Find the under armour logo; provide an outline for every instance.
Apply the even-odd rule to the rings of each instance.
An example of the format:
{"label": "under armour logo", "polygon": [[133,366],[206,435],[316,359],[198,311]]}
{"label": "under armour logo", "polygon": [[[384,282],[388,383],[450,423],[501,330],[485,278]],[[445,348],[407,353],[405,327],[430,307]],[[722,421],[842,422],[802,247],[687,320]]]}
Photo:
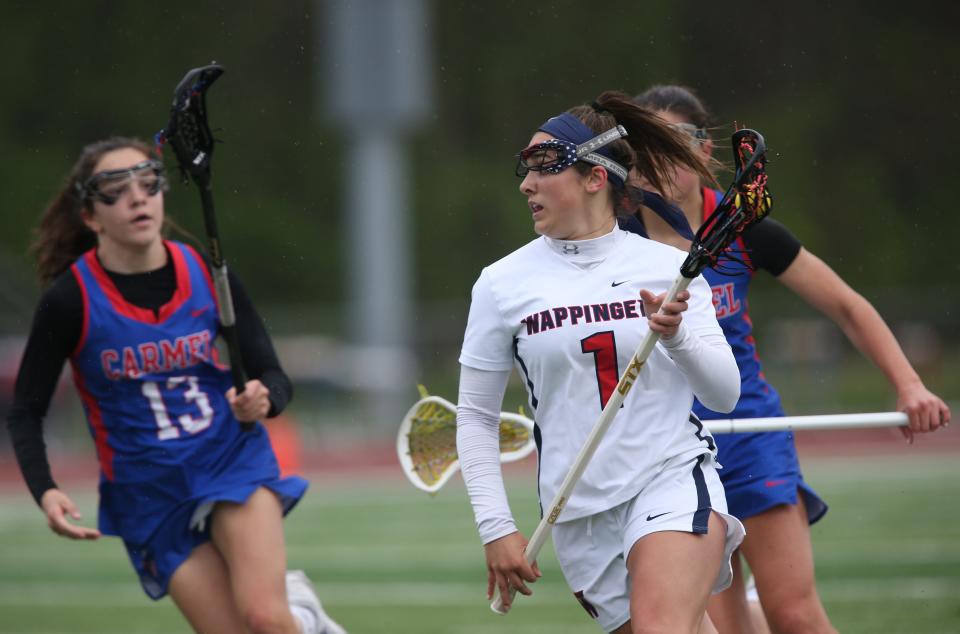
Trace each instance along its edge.
{"label": "under armour logo", "polygon": [[580,253],[578,245],[574,244],[564,244],[562,248],[562,253],[566,255],[572,255]]}

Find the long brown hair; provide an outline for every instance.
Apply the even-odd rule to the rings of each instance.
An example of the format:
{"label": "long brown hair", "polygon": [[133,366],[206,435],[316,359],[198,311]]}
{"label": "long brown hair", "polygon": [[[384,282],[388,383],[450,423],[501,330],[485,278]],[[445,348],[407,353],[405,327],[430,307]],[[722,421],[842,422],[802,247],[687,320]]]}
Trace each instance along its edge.
{"label": "long brown hair", "polygon": [[83,253],[97,246],[97,235],[84,224],[82,215],[85,210],[92,214],[92,203],[86,200],[81,185],[91,176],[95,166],[105,154],[118,149],[131,148],[141,151],[145,156],[157,158],[152,147],[140,139],[117,136],[95,142],[84,147],[78,159],[68,174],[62,188],[44,212],[35,233],[35,240],[30,249],[37,259],[37,271],[42,285],[46,285],[64,271]]}
{"label": "long brown hair", "polygon": [[634,103],[649,110],[671,112],[681,117],[686,121],[700,128],[707,128],[711,123],[712,116],[704,103],[697,95],[693,89],[682,85],[670,85],[658,84],[650,87],[632,99]]}
{"label": "long brown hair", "polygon": [[[665,185],[672,177],[672,170],[676,167],[690,168],[708,182],[715,182],[707,161],[691,148],[688,137],[683,133],[671,127],[652,111],[638,105],[625,93],[617,91],[607,91],[598,96],[591,105],[581,105],[567,111],[598,134],[620,124],[627,130],[628,136],[612,143],[607,146],[616,161],[629,170],[633,169],[659,192],[665,192]],[[633,214],[636,210],[636,202],[642,200],[642,190],[627,183],[623,192],[614,194],[615,213],[619,215]],[[577,163],[578,169],[588,171],[593,166]]]}

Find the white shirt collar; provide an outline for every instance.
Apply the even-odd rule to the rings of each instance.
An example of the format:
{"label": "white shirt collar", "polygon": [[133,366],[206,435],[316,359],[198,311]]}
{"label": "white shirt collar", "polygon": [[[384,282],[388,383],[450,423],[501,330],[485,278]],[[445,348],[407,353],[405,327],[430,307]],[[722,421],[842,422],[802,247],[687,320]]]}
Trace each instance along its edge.
{"label": "white shirt collar", "polygon": [[615,224],[613,228],[608,234],[595,238],[584,240],[558,240],[543,236],[545,242],[549,248],[572,263],[579,265],[594,265],[600,263],[619,246],[626,233]]}

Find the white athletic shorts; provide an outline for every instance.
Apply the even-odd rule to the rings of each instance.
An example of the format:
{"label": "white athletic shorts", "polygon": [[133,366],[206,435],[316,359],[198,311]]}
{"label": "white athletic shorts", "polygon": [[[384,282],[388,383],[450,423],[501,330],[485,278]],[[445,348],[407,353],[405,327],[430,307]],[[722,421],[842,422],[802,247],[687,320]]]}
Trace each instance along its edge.
{"label": "white athletic shorts", "polygon": [[725,562],[718,571],[713,589],[714,594],[728,587],[732,579],[730,556],[744,538],[745,530],[740,521],[728,514],[724,493],[712,456],[706,454],[680,464],[668,465],[633,499],[605,511],[583,518],[555,524],[552,533],[555,550],[564,575],[576,598],[603,630],[611,632],[630,620],[630,583],[626,563],[631,548],[641,538],[651,533],[662,531],[683,531],[703,534],[707,532],[707,523],[711,511],[717,511],[726,522]]}

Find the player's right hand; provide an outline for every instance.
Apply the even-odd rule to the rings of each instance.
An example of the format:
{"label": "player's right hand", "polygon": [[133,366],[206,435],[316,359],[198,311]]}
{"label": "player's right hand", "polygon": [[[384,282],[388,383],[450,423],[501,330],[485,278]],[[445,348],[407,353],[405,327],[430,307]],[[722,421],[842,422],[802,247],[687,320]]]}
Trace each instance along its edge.
{"label": "player's right hand", "polygon": [[41,498],[41,507],[47,518],[49,528],[55,533],[66,538],[78,540],[97,540],[101,535],[100,530],[73,525],[67,517],[77,520],[81,519],[81,514],[70,498],[65,493],[55,488],[45,491]]}
{"label": "player's right hand", "polygon": [[678,292],[673,302],[664,304],[667,292],[657,295],[646,289],[642,289],[640,293],[644,308],[644,313],[647,317],[649,329],[657,333],[664,339],[670,339],[677,335],[682,319],[682,313],[688,309],[689,291],[685,290]]}
{"label": "player's right hand", "polygon": [[525,582],[533,583],[542,575],[535,561],[531,564],[525,560],[524,551],[528,540],[519,532],[514,532],[484,545],[488,570],[487,598],[492,600],[495,586],[498,590],[505,609],[509,610],[514,590],[528,596],[532,594]]}

